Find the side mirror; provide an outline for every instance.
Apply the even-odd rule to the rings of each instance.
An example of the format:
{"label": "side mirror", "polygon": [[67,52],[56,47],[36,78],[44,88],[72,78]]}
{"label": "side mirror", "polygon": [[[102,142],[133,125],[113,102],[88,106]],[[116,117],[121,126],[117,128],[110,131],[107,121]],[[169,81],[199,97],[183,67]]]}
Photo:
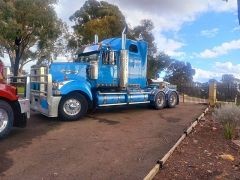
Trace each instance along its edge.
{"label": "side mirror", "polygon": [[73,60],[77,60],[79,56],[77,55],[79,54],[74,54],[73,56]]}
{"label": "side mirror", "polygon": [[116,55],[114,51],[109,51],[109,63],[110,65],[114,65],[116,61],[115,60],[115,55]]}

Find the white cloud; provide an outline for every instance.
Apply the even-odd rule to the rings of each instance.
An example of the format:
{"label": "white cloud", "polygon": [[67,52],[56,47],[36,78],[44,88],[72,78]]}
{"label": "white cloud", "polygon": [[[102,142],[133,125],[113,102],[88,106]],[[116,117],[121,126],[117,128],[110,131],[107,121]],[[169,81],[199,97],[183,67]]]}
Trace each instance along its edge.
{"label": "white cloud", "polygon": [[239,79],[240,79],[240,64],[233,64],[232,62],[228,61],[226,62],[216,62],[215,65],[215,70],[218,71],[223,74],[233,74],[234,76],[235,77]]}
{"label": "white cloud", "polygon": [[181,57],[185,55],[185,53],[181,51],[178,50],[181,49],[185,44],[179,41],[177,41],[173,39],[167,38],[161,34],[159,33],[158,35],[156,32],[155,37],[155,39],[157,43],[157,47],[159,51],[163,51],[164,52],[170,56],[177,57]]}
{"label": "white cloud", "polygon": [[227,54],[231,51],[233,50],[240,49],[240,39],[236,40],[235,40],[228,42],[226,42],[222,44],[219,46],[217,46],[211,49],[207,49],[200,53],[199,56],[203,58],[213,58],[223,55]]}
{"label": "white cloud", "polygon": [[[180,57],[184,56],[186,54],[178,50],[185,44],[174,39],[169,39],[162,34],[165,32],[174,31],[176,32],[180,30],[182,26],[185,22],[192,22],[202,13],[210,11],[221,12],[231,11],[235,12],[237,6],[235,1],[230,1],[227,3],[220,0],[203,0],[199,1],[193,0],[184,0],[184,4],[182,1],[170,0],[130,0],[108,0],[108,2],[117,5],[123,13],[126,18],[127,22],[132,26],[137,26],[142,19],[151,19],[154,23],[155,27],[154,31],[155,41],[157,45],[159,50],[163,50],[171,56]],[[84,4],[85,0],[75,1],[63,0],[59,0],[59,2],[55,9],[60,17],[70,25],[74,25],[69,21],[69,17]]]}
{"label": "white cloud", "polygon": [[216,36],[218,34],[219,30],[218,28],[212,28],[214,29],[202,30],[200,33],[200,35],[208,38],[212,38]]}
{"label": "white cloud", "polygon": [[229,1],[228,3],[218,0],[200,0],[202,1],[190,0],[179,1],[173,0],[152,0],[149,3],[149,0],[131,0],[133,1],[125,0],[110,0],[110,2],[115,4],[119,6],[124,13],[127,19],[130,24],[135,25],[139,24],[140,20],[144,18],[149,18],[154,21],[157,28],[163,31],[174,30],[179,30],[184,22],[194,21],[199,14],[210,11],[221,12],[231,11],[235,11],[237,6],[236,1]]}
{"label": "white cloud", "polygon": [[231,74],[236,78],[240,79],[240,64],[233,64],[232,62],[228,61],[224,62],[216,62],[211,70],[204,70],[199,68],[195,68],[196,72],[194,77],[194,81],[202,82],[206,82],[210,79],[215,79],[220,81],[222,77],[223,74]]}
{"label": "white cloud", "polygon": [[193,76],[194,81],[199,82],[207,82],[210,80],[208,79],[213,79],[220,80],[221,78],[221,73],[212,71],[204,70],[199,68],[195,68],[195,73],[194,78]]}

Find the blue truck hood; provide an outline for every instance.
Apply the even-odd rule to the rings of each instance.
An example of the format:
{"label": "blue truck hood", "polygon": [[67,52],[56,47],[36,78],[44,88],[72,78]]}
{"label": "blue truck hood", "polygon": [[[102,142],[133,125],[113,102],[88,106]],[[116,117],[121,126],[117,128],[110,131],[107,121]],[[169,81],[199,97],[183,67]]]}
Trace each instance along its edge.
{"label": "blue truck hood", "polygon": [[87,64],[79,63],[65,62],[63,63],[52,63],[50,67],[50,73],[52,76],[52,80],[55,82],[61,82],[65,80],[80,80],[78,79],[86,80],[87,76],[86,71],[88,65]]}

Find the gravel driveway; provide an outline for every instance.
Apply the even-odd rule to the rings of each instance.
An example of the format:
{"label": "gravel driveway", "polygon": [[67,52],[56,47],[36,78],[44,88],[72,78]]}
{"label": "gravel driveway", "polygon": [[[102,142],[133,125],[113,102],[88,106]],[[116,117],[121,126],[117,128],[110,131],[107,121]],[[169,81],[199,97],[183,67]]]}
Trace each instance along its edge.
{"label": "gravel driveway", "polygon": [[142,179],[149,171],[153,166],[158,158],[163,156],[177,140],[183,131],[196,117],[202,113],[206,106],[195,104],[181,104],[174,109],[154,110],[149,108],[145,105],[125,107],[118,107],[99,110],[92,114],[88,114],[87,117],[80,121],[68,122],[61,122],[56,119],[48,118],[36,113],[33,113],[26,129],[14,129],[10,135],[4,140],[0,141],[0,179],[11,179],[24,180],[29,179],[33,180],[52,179],[114,179]]}

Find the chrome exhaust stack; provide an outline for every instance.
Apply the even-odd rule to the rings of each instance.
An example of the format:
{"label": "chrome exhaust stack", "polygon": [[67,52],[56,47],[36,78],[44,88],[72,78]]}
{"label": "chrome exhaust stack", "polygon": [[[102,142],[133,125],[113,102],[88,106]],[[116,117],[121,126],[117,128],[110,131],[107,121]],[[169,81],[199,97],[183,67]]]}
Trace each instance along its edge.
{"label": "chrome exhaust stack", "polygon": [[126,50],[126,40],[127,26],[125,26],[124,30],[122,32],[122,50],[120,52],[120,82],[119,86],[122,88],[126,88],[128,84],[128,67],[129,61],[128,50]]}
{"label": "chrome exhaust stack", "polygon": [[126,25],[122,32],[122,50],[125,50],[126,48],[126,35],[127,31],[127,27]]}
{"label": "chrome exhaust stack", "polygon": [[98,36],[99,35],[95,34],[94,39],[94,43],[97,44],[98,42]]}

